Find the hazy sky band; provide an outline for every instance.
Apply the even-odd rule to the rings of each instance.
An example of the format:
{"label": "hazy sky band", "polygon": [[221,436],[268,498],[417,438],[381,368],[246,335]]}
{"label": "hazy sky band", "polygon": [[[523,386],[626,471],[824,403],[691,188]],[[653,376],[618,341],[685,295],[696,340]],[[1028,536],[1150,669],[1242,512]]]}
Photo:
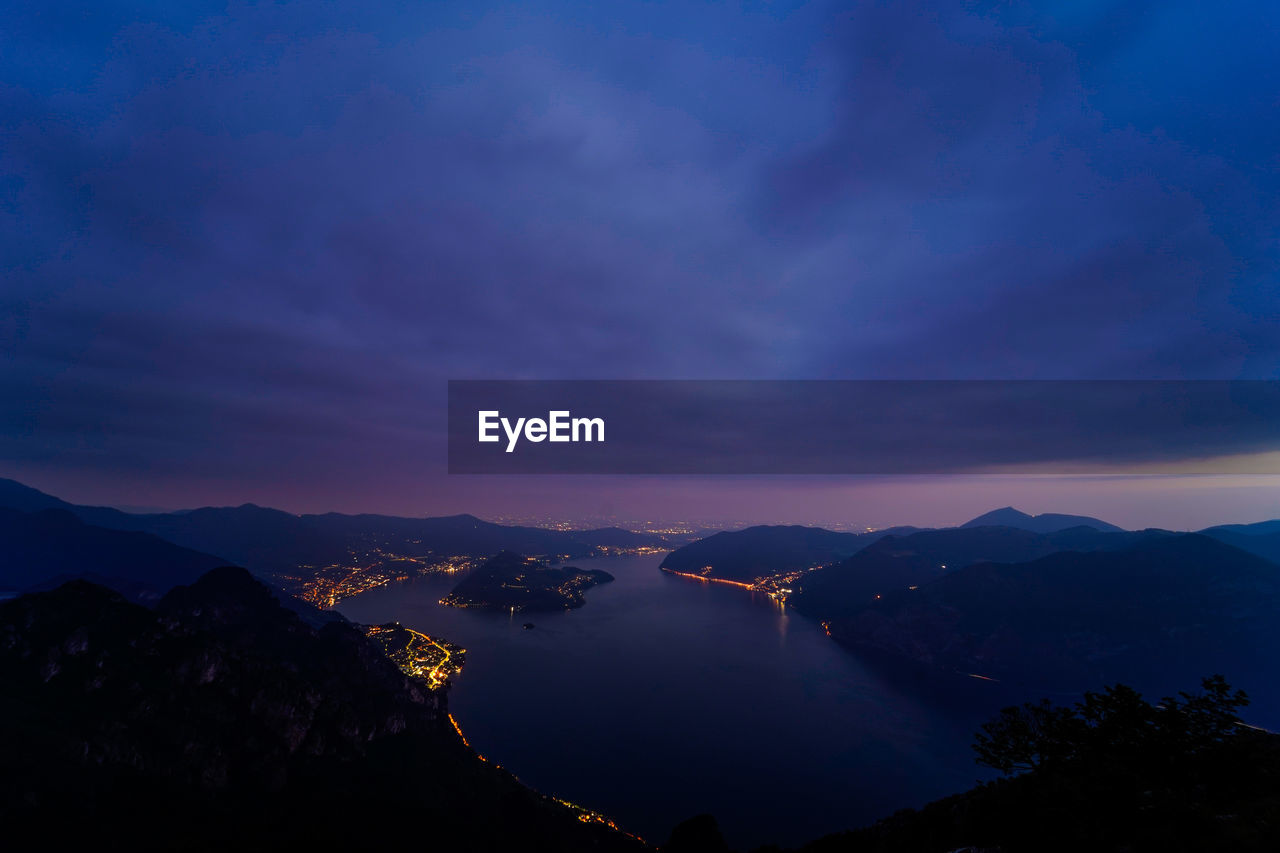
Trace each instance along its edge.
{"label": "hazy sky band", "polygon": [[[726,474],[838,474],[1077,473],[1087,470],[1099,473],[1280,473],[1280,381],[999,381],[993,380],[585,381],[453,381],[449,383],[449,471],[453,473]],[[548,441],[543,430],[521,433],[519,419],[549,422],[551,412],[566,412],[561,442]],[[602,419],[604,442],[584,428],[574,442],[569,421],[582,418]],[[487,413],[491,442],[479,441],[481,412]]]}

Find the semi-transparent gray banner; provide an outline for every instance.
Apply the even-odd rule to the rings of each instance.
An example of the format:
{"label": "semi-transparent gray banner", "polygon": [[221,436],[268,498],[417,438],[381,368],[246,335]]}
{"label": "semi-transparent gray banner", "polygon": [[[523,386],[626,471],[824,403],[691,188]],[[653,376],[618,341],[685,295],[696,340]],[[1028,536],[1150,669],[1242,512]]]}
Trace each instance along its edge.
{"label": "semi-transparent gray banner", "polygon": [[499,381],[449,381],[449,469],[451,473],[742,474],[1123,473],[1280,473],[1280,382],[1270,381]]}

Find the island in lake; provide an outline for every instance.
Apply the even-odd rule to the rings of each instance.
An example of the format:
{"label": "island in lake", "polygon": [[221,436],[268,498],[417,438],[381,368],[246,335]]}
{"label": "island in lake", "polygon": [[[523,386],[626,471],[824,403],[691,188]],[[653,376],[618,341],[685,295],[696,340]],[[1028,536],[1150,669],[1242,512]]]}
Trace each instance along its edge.
{"label": "island in lake", "polygon": [[503,550],[466,576],[440,603],[457,607],[484,607],[517,611],[571,609],[585,605],[584,591],[596,585],[612,581],[614,576],[600,570],[584,570],[569,566],[551,566],[539,560]]}

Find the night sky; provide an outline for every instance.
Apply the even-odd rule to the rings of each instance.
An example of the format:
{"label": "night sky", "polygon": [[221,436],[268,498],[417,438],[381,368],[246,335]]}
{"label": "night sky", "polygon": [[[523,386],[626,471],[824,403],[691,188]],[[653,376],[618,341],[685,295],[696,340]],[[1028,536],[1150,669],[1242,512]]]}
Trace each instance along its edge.
{"label": "night sky", "polygon": [[444,472],[445,380],[452,378],[1280,378],[1280,61],[1280,9],[1274,3],[1102,3],[750,4],[742,7],[641,4],[326,3],[220,4],[5,3],[0,38],[0,472],[75,501],[164,507],[255,501],[297,511],[599,515],[949,523],[1010,502],[1030,511],[1107,513],[1117,523],[1176,527],[1280,516],[1280,478],[1042,479],[683,479],[450,477]]}

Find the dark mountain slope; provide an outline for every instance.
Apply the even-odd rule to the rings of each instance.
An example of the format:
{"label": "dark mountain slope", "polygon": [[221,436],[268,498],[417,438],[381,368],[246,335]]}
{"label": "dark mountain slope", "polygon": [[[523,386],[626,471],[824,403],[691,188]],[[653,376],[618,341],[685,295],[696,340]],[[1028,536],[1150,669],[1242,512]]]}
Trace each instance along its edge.
{"label": "dark mountain slope", "polygon": [[176,584],[189,583],[208,570],[227,563],[224,559],[177,546],[150,534],[106,529],[86,524],[64,509],[46,509],[29,513],[0,508],[0,589],[20,590],[82,576],[92,577],[134,598],[156,597]]}
{"label": "dark mountain slope", "polygon": [[1227,671],[1237,680],[1272,681],[1280,638],[1273,624],[1280,609],[1280,567],[1205,536],[1190,534],[1154,538],[1120,551],[1061,552],[1028,562],[975,564],[943,575],[915,590],[893,589],[861,610],[832,619],[831,635],[852,646],[879,650],[936,666],[1056,689],[1065,689],[1120,678],[1145,686],[1203,671]]}
{"label": "dark mountain slope", "polygon": [[455,734],[441,696],[406,677],[357,629],[341,622],[310,629],[242,571],[227,568],[171,593],[152,612],[92,583],[77,582],[0,604],[0,726],[21,734],[0,751],[0,822],[9,838],[38,838],[45,849],[189,850],[388,849],[577,851],[633,849],[633,842],[523,787],[508,774],[478,759]]}
{"label": "dark mountain slope", "polygon": [[1152,528],[1136,531],[1103,531],[1087,526],[1076,526],[1055,531],[1045,534],[1045,538],[1059,550],[1093,551],[1098,550],[1118,550],[1161,538],[1177,535],[1171,531],[1156,528]]}
{"label": "dark mountain slope", "polygon": [[1263,532],[1246,532],[1229,527],[1207,529],[1203,534],[1273,562],[1280,562],[1280,532],[1265,532],[1268,528],[1263,528]]}
{"label": "dark mountain slope", "polygon": [[1045,536],[1020,529],[1004,527],[984,527],[971,529],[956,528],[885,537],[871,544],[848,559],[810,573],[800,580],[798,590],[787,601],[801,612],[823,621],[841,618],[860,611],[871,604],[877,595],[926,583],[945,573],[981,560],[1027,560],[1060,550]]}
{"label": "dark mountain slope", "polygon": [[207,507],[186,512],[133,516],[135,526],[188,547],[215,550],[242,565],[263,573],[284,571],[301,564],[321,565],[331,562],[340,562],[350,555],[348,538],[304,518],[281,511],[251,504],[235,507]]}
{"label": "dark mountain slope", "polygon": [[34,512],[47,509],[59,509],[71,511],[88,524],[115,529],[135,529],[128,526],[132,515],[109,507],[78,506],[10,479],[0,478],[0,508],[6,508],[24,512]]}
{"label": "dark mountain slope", "polygon": [[1280,534],[1280,518],[1248,524],[1234,524],[1218,525],[1198,531],[1207,535],[1213,535],[1218,532],[1240,533],[1250,535],[1257,535]]}
{"label": "dark mountain slope", "polygon": [[0,478],[0,506],[23,512],[34,512],[46,509],[70,509],[72,505],[62,500],[10,479]]}
{"label": "dark mountain slope", "polygon": [[812,572],[799,581],[799,590],[787,600],[801,612],[823,621],[847,617],[872,604],[878,595],[928,583],[944,575],[979,562],[1024,562],[1065,550],[1095,551],[1115,550],[1173,535],[1167,531],[1105,532],[1084,525],[1042,535],[1018,528],[1002,527],[951,528],[883,538],[844,561]]}
{"label": "dark mountain slope", "polygon": [[814,526],[752,526],[743,530],[722,532],[683,546],[667,556],[660,567],[670,571],[738,582],[750,582],[761,577],[806,569],[840,560],[895,532],[911,531],[915,528],[895,528],[863,534],[836,532]]}

